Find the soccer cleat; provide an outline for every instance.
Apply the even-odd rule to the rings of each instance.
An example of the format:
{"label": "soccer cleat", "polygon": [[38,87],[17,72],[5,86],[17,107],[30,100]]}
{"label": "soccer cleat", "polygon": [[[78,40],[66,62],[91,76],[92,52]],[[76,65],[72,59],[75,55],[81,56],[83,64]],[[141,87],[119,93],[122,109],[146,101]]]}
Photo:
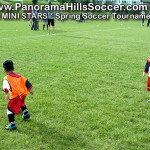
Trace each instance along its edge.
{"label": "soccer cleat", "polygon": [[150,103],[150,100],[147,100],[147,103]]}
{"label": "soccer cleat", "polygon": [[5,129],[8,130],[15,130],[16,129],[16,125],[13,126],[9,125],[10,126],[6,126]]}
{"label": "soccer cleat", "polygon": [[51,34],[54,35],[55,35],[55,33]]}
{"label": "soccer cleat", "polygon": [[23,115],[22,119],[23,117],[23,121],[24,120],[31,118],[30,117],[29,113],[25,114],[27,115]]}

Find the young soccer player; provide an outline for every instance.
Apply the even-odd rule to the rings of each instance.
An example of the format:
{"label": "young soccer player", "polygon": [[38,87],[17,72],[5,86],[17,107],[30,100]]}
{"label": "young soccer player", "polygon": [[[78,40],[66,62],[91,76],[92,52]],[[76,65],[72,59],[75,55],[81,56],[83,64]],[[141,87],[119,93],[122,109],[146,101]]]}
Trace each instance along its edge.
{"label": "young soccer player", "polygon": [[29,119],[30,117],[29,113],[28,112],[27,108],[25,104],[25,99],[29,90],[29,93],[33,95],[33,91],[30,89],[33,87],[31,83],[24,77],[20,75],[13,72],[14,70],[14,66],[12,61],[10,60],[6,60],[3,64],[4,70],[7,75],[4,77],[3,82],[3,91],[4,91],[6,95],[6,99],[9,100],[7,109],[7,113],[10,125],[5,127],[8,130],[12,130],[16,129],[15,120],[14,116],[15,114],[19,114],[20,110],[20,108],[23,112],[23,120]]}
{"label": "young soccer player", "polygon": [[[150,91],[150,70],[149,71],[150,67],[150,56],[147,61],[143,72],[143,76],[146,76],[146,73],[149,73],[148,75],[147,86],[147,91]],[[149,102],[150,102],[150,100],[146,101]]]}
{"label": "young soccer player", "polygon": [[[46,24],[47,28],[48,31],[48,19],[43,19],[43,31],[44,29]],[[47,14],[47,11],[45,10],[41,13],[46,14]]]}

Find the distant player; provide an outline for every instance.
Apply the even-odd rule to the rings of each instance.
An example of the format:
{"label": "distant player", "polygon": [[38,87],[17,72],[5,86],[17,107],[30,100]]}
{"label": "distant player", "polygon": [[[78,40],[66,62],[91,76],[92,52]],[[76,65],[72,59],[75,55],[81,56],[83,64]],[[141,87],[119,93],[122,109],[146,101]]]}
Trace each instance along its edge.
{"label": "distant player", "polygon": [[[145,76],[147,72],[148,74],[149,72],[148,76],[147,85],[147,91],[150,91],[150,60],[150,56],[147,61],[143,72],[143,76]],[[150,102],[150,100],[146,101],[149,102]]]}
{"label": "distant player", "polygon": [[[49,10],[48,12],[47,10],[48,16],[48,35],[50,35],[50,23],[52,25],[53,31],[52,35],[55,35],[54,24],[55,11],[53,10]],[[49,1],[49,5],[52,5],[51,1],[50,3]]]}
{"label": "distant player", "polygon": [[29,26],[32,26],[32,17],[31,19],[32,10],[28,10],[28,13],[31,15],[28,15]]}
{"label": "distant player", "polygon": [[82,13],[80,14],[80,18],[79,22],[85,22],[85,20]]}
{"label": "distant player", "polygon": [[[46,25],[47,29],[48,31],[48,19],[43,19],[43,29],[44,31]],[[47,11],[45,10],[41,13],[46,14],[47,14]]]}
{"label": "distant player", "polygon": [[140,26],[144,26],[144,19],[145,21],[144,17],[146,13],[147,12],[143,11],[142,10],[141,15],[143,15],[142,20],[142,25]]}
{"label": "distant player", "polygon": [[13,62],[10,60],[6,60],[3,64],[4,70],[7,75],[4,77],[3,82],[3,91],[4,91],[6,95],[6,99],[9,100],[7,109],[7,113],[10,125],[5,127],[8,130],[12,130],[16,129],[15,120],[14,116],[15,114],[19,114],[20,110],[21,109],[23,113],[23,120],[30,118],[30,116],[28,112],[27,108],[25,104],[25,99],[28,94],[28,92],[33,95],[33,91],[30,89],[33,87],[31,83],[24,77],[20,75],[13,72],[14,70]]}
{"label": "distant player", "polygon": [[[150,17],[147,22],[147,27],[149,27],[150,21]],[[148,14],[150,15],[150,10]]]}
{"label": "distant player", "polygon": [[32,10],[32,15],[35,17],[32,18],[33,22],[31,29],[32,30],[37,30],[37,19],[38,21],[37,17],[38,13],[36,10]]}

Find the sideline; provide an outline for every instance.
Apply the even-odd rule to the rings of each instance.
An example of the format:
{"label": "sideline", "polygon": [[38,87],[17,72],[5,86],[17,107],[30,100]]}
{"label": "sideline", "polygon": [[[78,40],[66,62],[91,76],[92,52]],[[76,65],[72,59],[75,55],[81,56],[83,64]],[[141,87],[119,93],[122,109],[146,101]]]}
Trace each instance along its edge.
{"label": "sideline", "polygon": [[[66,32],[56,33],[56,35],[54,36],[65,35],[70,34],[68,35],[73,34],[83,33],[94,32],[107,32],[119,30],[124,30],[128,28],[113,28],[115,29],[111,29],[97,30],[91,30],[85,31],[71,32]],[[48,36],[49,38],[49,35],[47,34],[44,34],[40,35],[35,35],[23,36],[9,37],[3,37],[5,38],[1,37],[0,39],[3,40],[15,39],[26,38],[42,37],[46,36],[44,37]]]}

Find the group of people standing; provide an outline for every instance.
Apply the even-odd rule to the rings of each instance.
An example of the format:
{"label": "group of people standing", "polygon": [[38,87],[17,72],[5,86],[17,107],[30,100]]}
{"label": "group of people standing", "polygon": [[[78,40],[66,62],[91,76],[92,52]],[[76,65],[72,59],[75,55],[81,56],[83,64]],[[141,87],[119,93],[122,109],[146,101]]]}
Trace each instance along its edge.
{"label": "group of people standing", "polygon": [[[46,25],[48,31],[48,35],[50,35],[50,25],[52,26],[53,32],[52,30],[52,35],[55,35],[54,24],[55,12],[54,10],[50,10],[48,11],[44,10],[42,13],[44,14],[45,12],[47,15],[47,19],[43,19],[43,29],[44,31]],[[31,30],[39,30],[39,21],[40,21],[38,17],[37,18],[39,11],[33,10],[29,10],[28,13],[34,14],[35,17],[29,18],[29,26],[31,26]],[[49,2],[49,6],[50,5],[53,3]]]}
{"label": "group of people standing", "polygon": [[[143,16],[142,21],[142,25],[140,26],[144,26],[144,24],[145,18]],[[150,23],[150,19],[148,19],[147,23],[147,27],[149,27]],[[141,14],[143,15],[146,15],[146,12],[144,11],[143,10]],[[150,11],[149,10],[148,15],[150,15]]]}

